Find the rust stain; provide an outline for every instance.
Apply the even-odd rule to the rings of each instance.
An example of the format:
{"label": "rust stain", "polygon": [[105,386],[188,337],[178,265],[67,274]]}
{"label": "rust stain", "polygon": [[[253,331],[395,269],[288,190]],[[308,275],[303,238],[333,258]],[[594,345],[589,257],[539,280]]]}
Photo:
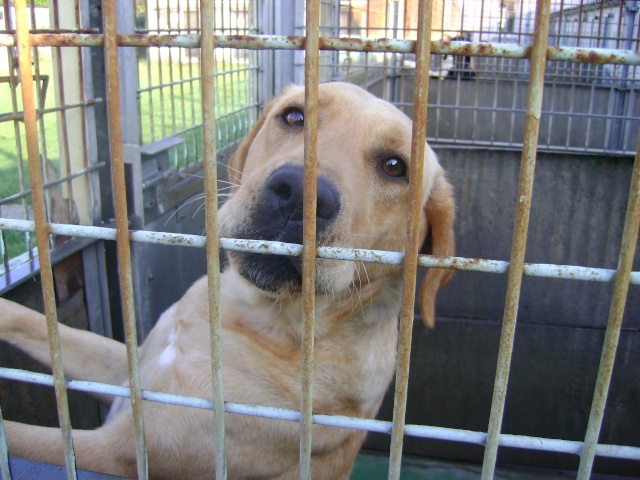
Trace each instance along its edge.
{"label": "rust stain", "polygon": [[[284,37],[288,43],[299,46],[299,48],[304,49],[306,48],[306,38],[304,37],[299,37],[294,35],[290,35]],[[322,40],[321,38],[320,41]]]}

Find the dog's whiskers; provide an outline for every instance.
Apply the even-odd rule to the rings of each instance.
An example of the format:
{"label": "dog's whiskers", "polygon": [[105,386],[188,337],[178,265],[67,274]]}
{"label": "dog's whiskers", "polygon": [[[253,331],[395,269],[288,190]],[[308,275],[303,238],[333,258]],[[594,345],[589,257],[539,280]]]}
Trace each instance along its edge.
{"label": "dog's whiskers", "polygon": [[176,209],[166,221],[164,225],[166,226],[169,221],[183,208],[192,203],[200,199],[204,198],[204,194],[198,194],[200,195],[196,195],[185,201],[179,206]]}
{"label": "dog's whiskers", "polygon": [[[165,222],[165,227],[171,219],[180,211],[184,208],[193,203],[197,201],[205,198],[205,193],[201,194],[195,195],[194,196],[186,200],[175,209],[175,210]],[[218,198],[228,198],[232,196],[232,193],[219,193],[221,192],[233,188],[233,183],[231,186],[223,187],[218,189]],[[200,205],[192,217],[195,218],[195,216],[201,209],[205,205],[204,204]],[[198,175],[184,174],[180,175],[187,175],[199,177]]]}
{"label": "dog's whiskers", "polygon": [[204,206],[205,206],[206,202],[203,202],[196,210],[193,215],[192,218],[196,218],[195,217]]}
{"label": "dog's whiskers", "polygon": [[[242,177],[246,176],[245,175],[242,171],[232,167],[231,165],[227,165],[227,169],[239,174]],[[238,184],[237,186],[239,186]]]}
{"label": "dog's whiskers", "polygon": [[202,175],[193,174],[177,171],[175,172],[173,172],[169,175],[176,176],[187,176],[204,179],[205,177]]}
{"label": "dog's whiskers", "polygon": [[370,304],[371,308],[373,308],[373,291],[372,291],[370,279],[367,271],[365,262],[359,262],[362,266],[365,275],[367,280],[367,285],[369,290]]}
{"label": "dog's whiskers", "polygon": [[225,224],[231,217],[229,214],[228,216],[223,219],[222,222],[219,223],[218,228],[219,229],[221,229]]}
{"label": "dog's whiskers", "polygon": [[360,284],[360,288],[357,287],[355,283],[355,277],[353,280],[354,289],[357,293],[358,301],[354,308],[352,309],[351,314],[353,314],[358,307],[359,304],[364,316],[364,308],[361,295],[360,292],[361,287],[362,289],[362,279],[358,269],[356,268],[355,272],[357,273],[357,278]]}
{"label": "dog's whiskers", "polygon": [[224,183],[230,186],[231,187],[240,187],[240,185],[234,182],[229,181],[225,180],[218,179],[219,184],[220,183]]}

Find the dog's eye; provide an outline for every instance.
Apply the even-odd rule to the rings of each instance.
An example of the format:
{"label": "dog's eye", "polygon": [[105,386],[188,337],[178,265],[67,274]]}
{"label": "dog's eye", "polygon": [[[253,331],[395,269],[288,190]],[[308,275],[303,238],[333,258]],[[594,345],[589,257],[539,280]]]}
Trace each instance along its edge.
{"label": "dog's eye", "polygon": [[304,113],[298,108],[293,107],[286,110],[282,115],[284,122],[288,125],[292,127],[302,127],[304,124]]}
{"label": "dog's eye", "polygon": [[392,177],[405,177],[406,173],[407,167],[404,161],[398,158],[393,157],[380,161],[380,167],[385,174]]}

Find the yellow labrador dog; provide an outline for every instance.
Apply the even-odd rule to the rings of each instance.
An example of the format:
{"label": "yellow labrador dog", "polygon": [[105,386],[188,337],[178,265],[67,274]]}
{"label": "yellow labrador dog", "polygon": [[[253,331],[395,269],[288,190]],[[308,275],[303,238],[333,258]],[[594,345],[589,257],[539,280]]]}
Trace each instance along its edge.
{"label": "yellow labrador dog", "polygon": [[[411,120],[394,107],[353,85],[334,83],[319,86],[317,239],[319,245],[398,251],[404,244],[409,195]],[[394,373],[402,280],[402,267],[318,259],[316,274],[316,312],[313,404],[314,412],[374,418]],[[299,410],[300,403],[301,329],[301,262],[298,258],[229,251],[230,262],[221,278],[222,332],[225,400]],[[302,217],[304,90],[292,86],[267,106],[264,113],[230,161],[229,175],[236,187],[220,212],[221,236],[302,243]],[[209,334],[206,278],[199,280],[163,314],[140,349],[142,388],[208,398],[211,394]],[[144,410],[151,478],[213,478],[212,412],[145,401]],[[298,423],[226,414],[228,478],[293,479],[299,476],[299,428]],[[111,408],[107,423],[93,431],[73,431],[79,468],[133,477],[136,471],[130,405],[121,399],[99,398]],[[60,325],[65,375],[78,379],[121,384],[127,380],[126,348],[121,343]],[[427,147],[423,180],[421,233],[424,253],[453,255],[453,192],[434,153]],[[312,459],[313,479],[347,479],[366,432],[315,425],[313,432]],[[46,365],[50,363],[44,316],[0,299],[0,338],[18,347]],[[63,463],[61,434],[55,429],[5,422],[10,454],[51,463]],[[427,325],[433,325],[435,292],[448,280],[449,270],[429,269],[420,290],[422,315]]]}

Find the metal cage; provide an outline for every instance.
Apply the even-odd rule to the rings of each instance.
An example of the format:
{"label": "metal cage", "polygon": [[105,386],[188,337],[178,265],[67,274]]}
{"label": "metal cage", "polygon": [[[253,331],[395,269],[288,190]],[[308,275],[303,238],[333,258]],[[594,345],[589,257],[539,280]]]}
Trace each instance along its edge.
{"label": "metal cage", "polygon": [[[405,438],[416,437],[481,445],[484,449],[482,479],[493,479],[499,447],[569,453],[580,457],[577,479],[589,479],[596,455],[640,462],[640,446],[600,444],[599,440],[628,291],[640,284],[640,272],[633,270],[640,219],[640,169],[638,97],[639,73],[637,2],[552,0],[484,2],[406,1],[309,1],[287,21],[298,35],[280,35],[285,27],[250,1],[230,1],[228,10],[211,0],[171,2],[127,26],[118,27],[115,2],[102,2],[101,30],[89,26],[94,11],[83,11],[76,2],[66,14],[56,1],[51,30],[40,30],[25,0],[15,0],[15,26],[0,34],[0,44],[15,53],[7,82],[22,89],[14,99],[12,113],[0,120],[14,122],[20,156],[23,148],[19,122],[24,122],[24,143],[30,171],[19,170],[20,190],[0,200],[0,207],[20,200],[21,218],[0,218],[4,264],[2,289],[9,289],[23,268],[40,275],[52,351],[60,350],[52,266],[65,247],[56,238],[99,239],[116,245],[130,388],[65,379],[59,355],[51,375],[0,367],[1,378],[54,386],[65,449],[68,478],[76,478],[67,390],[93,391],[132,398],[139,479],[149,477],[141,400],[166,402],[187,407],[281,419],[300,423],[301,478],[310,478],[312,424],[390,434],[389,479],[399,479]],[[342,79],[359,83],[387,98],[414,117],[412,160],[420,168],[426,139],[433,144],[522,150],[510,260],[419,255],[415,228],[402,252],[378,252],[316,247],[314,235],[305,235],[304,245],[256,242],[217,238],[218,150],[232,149],[257,117],[258,106],[286,81],[274,75],[265,81],[257,76],[260,54],[291,65],[291,78],[305,81],[307,109],[313,113],[319,81]],[[589,420],[583,440],[555,439],[501,433],[522,285],[525,276],[612,284],[609,314]],[[417,267],[433,267],[506,275],[506,291],[490,417],[486,432],[405,423]],[[405,274],[392,422],[313,414],[312,387],[314,308],[313,279],[316,257],[403,264]],[[296,411],[224,402],[218,303],[219,248],[298,256],[303,258],[305,301],[301,407]],[[209,282],[213,385],[212,400],[142,390],[140,385],[136,344],[147,324],[136,322],[136,288],[131,249],[149,243],[205,249]],[[540,151],[635,154],[617,268],[604,268],[525,262],[536,160]],[[157,213],[159,198],[154,180],[200,174],[204,172],[206,235],[193,235],[143,229],[147,222],[131,220],[131,211],[147,220]],[[62,178],[45,177],[48,145],[41,137],[46,113],[58,114]],[[130,158],[132,143],[152,146],[134,151],[137,159],[167,150],[169,169],[155,159],[153,175],[139,171],[140,192],[127,192],[127,176],[137,163]],[[102,160],[94,144],[87,127],[92,107],[108,109],[110,158]],[[86,59],[97,54],[105,56],[107,98],[85,97]],[[53,47],[58,104],[50,108],[46,102],[47,75],[40,72],[39,47]],[[96,214],[91,207],[99,179],[94,172],[110,167],[114,204]],[[214,415],[216,478],[226,477],[224,415]],[[6,234],[24,237],[23,252],[28,262],[17,265],[7,251]],[[3,479],[12,478],[0,414],[0,469]],[[138,100],[133,117],[120,101],[132,87]],[[315,145],[309,140],[304,168],[315,173]],[[256,28],[258,18],[270,17],[275,35]],[[315,175],[306,175],[305,195],[315,198]],[[304,139],[313,139],[317,127],[310,113]],[[179,93],[192,96],[192,103],[165,103]],[[72,148],[83,150],[84,163],[73,164]],[[128,68],[137,60],[139,73],[132,86]],[[415,209],[408,214],[408,225],[418,225],[420,212]],[[240,82],[245,84],[240,97],[225,86]],[[314,217],[305,211],[305,232],[313,231]],[[70,141],[69,129],[83,132],[79,144]],[[74,222],[74,203],[88,205]],[[65,207],[57,218],[52,203],[62,201]],[[464,8],[482,10],[477,17],[464,14]],[[166,110],[154,113],[156,95]],[[273,12],[278,1],[259,4]],[[63,183],[63,196],[49,193]],[[129,16],[134,19],[137,2],[131,2]],[[420,184],[414,183],[411,194],[419,196]],[[79,67],[73,74],[65,68],[72,63]],[[159,212],[174,208],[179,199]],[[11,15],[5,1],[5,19]],[[476,89],[467,98],[470,83]]]}

